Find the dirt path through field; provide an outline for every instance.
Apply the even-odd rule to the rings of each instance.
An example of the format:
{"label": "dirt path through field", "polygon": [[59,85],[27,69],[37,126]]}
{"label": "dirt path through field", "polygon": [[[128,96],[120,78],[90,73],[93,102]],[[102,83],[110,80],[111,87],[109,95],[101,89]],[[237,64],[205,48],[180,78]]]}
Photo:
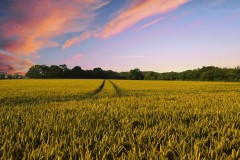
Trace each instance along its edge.
{"label": "dirt path through field", "polygon": [[105,79],[104,79],[101,85],[95,90],[87,94],[86,97],[91,97],[96,95],[101,92],[105,85]]}
{"label": "dirt path through field", "polygon": [[116,92],[116,93],[118,96],[122,96],[123,95],[123,91],[114,83],[110,80],[108,80],[113,86]]}

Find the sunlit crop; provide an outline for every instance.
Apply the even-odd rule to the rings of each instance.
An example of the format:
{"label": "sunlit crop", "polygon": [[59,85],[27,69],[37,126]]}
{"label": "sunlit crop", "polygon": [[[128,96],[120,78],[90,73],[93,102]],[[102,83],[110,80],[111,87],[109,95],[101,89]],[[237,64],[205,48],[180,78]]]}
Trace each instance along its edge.
{"label": "sunlit crop", "polygon": [[187,82],[149,81],[97,80],[10,80],[8,81],[0,81],[0,155],[1,159],[124,159],[224,159],[240,159],[240,83],[206,82]]}

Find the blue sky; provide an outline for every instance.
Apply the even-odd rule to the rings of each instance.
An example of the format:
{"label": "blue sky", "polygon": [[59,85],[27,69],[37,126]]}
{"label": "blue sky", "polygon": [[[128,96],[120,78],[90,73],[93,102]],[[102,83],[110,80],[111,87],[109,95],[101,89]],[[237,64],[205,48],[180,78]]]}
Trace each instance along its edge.
{"label": "blue sky", "polygon": [[180,71],[197,68],[204,66],[212,65],[220,67],[237,67],[240,63],[240,34],[239,30],[240,26],[240,1],[236,0],[135,0],[128,1],[126,0],[87,0],[57,1],[53,0],[39,1],[28,1],[0,0],[0,70],[10,73],[19,72],[23,73],[27,71],[30,66],[36,64],[56,65],[63,64],[67,64],[71,68],[78,65],[85,69],[91,69],[99,67],[105,70],[110,69],[116,71],[128,71],[134,68],[139,68],[144,71],[150,70],[159,72],[176,71]]}

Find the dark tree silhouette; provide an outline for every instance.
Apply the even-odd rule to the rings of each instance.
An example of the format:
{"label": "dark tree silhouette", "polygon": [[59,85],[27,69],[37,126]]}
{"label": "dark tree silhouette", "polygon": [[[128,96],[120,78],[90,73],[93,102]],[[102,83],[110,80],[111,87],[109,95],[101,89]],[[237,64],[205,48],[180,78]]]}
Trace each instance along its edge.
{"label": "dark tree silhouette", "polygon": [[137,69],[130,70],[129,78],[133,80],[140,80],[144,79],[144,75],[143,74],[140,70],[141,69],[135,68]]}
{"label": "dark tree silhouette", "polygon": [[[173,72],[159,73],[150,71],[146,72],[141,72],[140,69],[136,68],[127,72],[122,72],[118,73],[111,70],[105,71],[99,67],[92,70],[83,70],[80,66],[76,66],[72,69],[68,69],[67,65],[63,64],[58,66],[57,65],[53,65],[49,67],[45,65],[35,65],[29,68],[29,70],[24,77],[31,78],[80,78],[93,79],[91,78],[98,79],[124,79],[141,80],[145,79],[146,80],[168,80],[199,81],[240,81],[240,67],[232,68],[220,68],[212,66],[203,67],[199,69],[189,70],[182,72]],[[0,78],[4,78],[3,74],[0,74]],[[12,76],[8,76],[8,78],[17,78]]]}
{"label": "dark tree silhouette", "polygon": [[70,77],[73,78],[82,78],[83,76],[83,71],[81,67],[77,66],[75,66],[70,72]]}
{"label": "dark tree silhouette", "polygon": [[31,78],[48,78],[48,73],[49,67],[45,65],[35,65],[31,67],[30,67],[28,72],[27,72],[25,76]]}
{"label": "dark tree silhouette", "polygon": [[5,79],[7,76],[8,75],[4,72],[0,72],[0,79]]}
{"label": "dark tree silhouette", "polygon": [[55,65],[51,65],[49,68],[48,73],[48,77],[51,78],[61,78],[62,74],[63,76],[63,71],[59,66]]}

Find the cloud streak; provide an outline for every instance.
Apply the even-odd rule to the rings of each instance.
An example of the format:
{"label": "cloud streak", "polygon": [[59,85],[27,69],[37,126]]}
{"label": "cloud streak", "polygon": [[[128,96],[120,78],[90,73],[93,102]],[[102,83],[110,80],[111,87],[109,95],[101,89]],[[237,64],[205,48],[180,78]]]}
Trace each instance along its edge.
{"label": "cloud streak", "polygon": [[[73,38],[67,41],[66,42],[62,47],[65,48],[69,47],[75,43],[79,43],[91,37],[100,38],[104,39],[107,38],[114,36],[130,28],[139,22],[149,17],[154,16],[159,14],[163,14],[171,11],[175,9],[189,1],[190,0],[173,0],[169,1],[163,0],[132,0],[126,8],[121,11],[118,15],[113,18],[108,22],[97,32],[88,31],[82,35]],[[142,29],[147,27],[153,24],[158,22],[160,19],[158,19],[144,26],[142,26]]]}
{"label": "cloud streak", "polygon": [[6,54],[2,52],[0,52],[0,72],[4,72],[9,74],[18,73],[23,74],[25,73],[25,69],[28,68],[33,65],[32,61],[29,59],[23,59],[10,55]]}
{"label": "cloud streak", "polygon": [[140,29],[140,30],[148,27],[158,22],[162,19],[164,18],[159,18],[157,19],[156,19],[150,22],[145,24],[138,28]]}
{"label": "cloud streak", "polygon": [[65,49],[77,43],[81,43],[83,41],[92,37],[93,37],[95,32],[84,32],[84,33],[77,37],[75,37],[66,41],[65,44],[63,44],[62,48]]}
{"label": "cloud streak", "polygon": [[163,14],[173,10],[187,2],[189,1],[187,0],[173,0],[169,1],[163,0],[144,0],[140,1],[134,0],[132,3],[131,7],[129,8],[113,19],[103,27],[103,32],[98,36],[102,38],[107,38],[118,34],[128,29],[137,23],[149,17],[160,14]]}

